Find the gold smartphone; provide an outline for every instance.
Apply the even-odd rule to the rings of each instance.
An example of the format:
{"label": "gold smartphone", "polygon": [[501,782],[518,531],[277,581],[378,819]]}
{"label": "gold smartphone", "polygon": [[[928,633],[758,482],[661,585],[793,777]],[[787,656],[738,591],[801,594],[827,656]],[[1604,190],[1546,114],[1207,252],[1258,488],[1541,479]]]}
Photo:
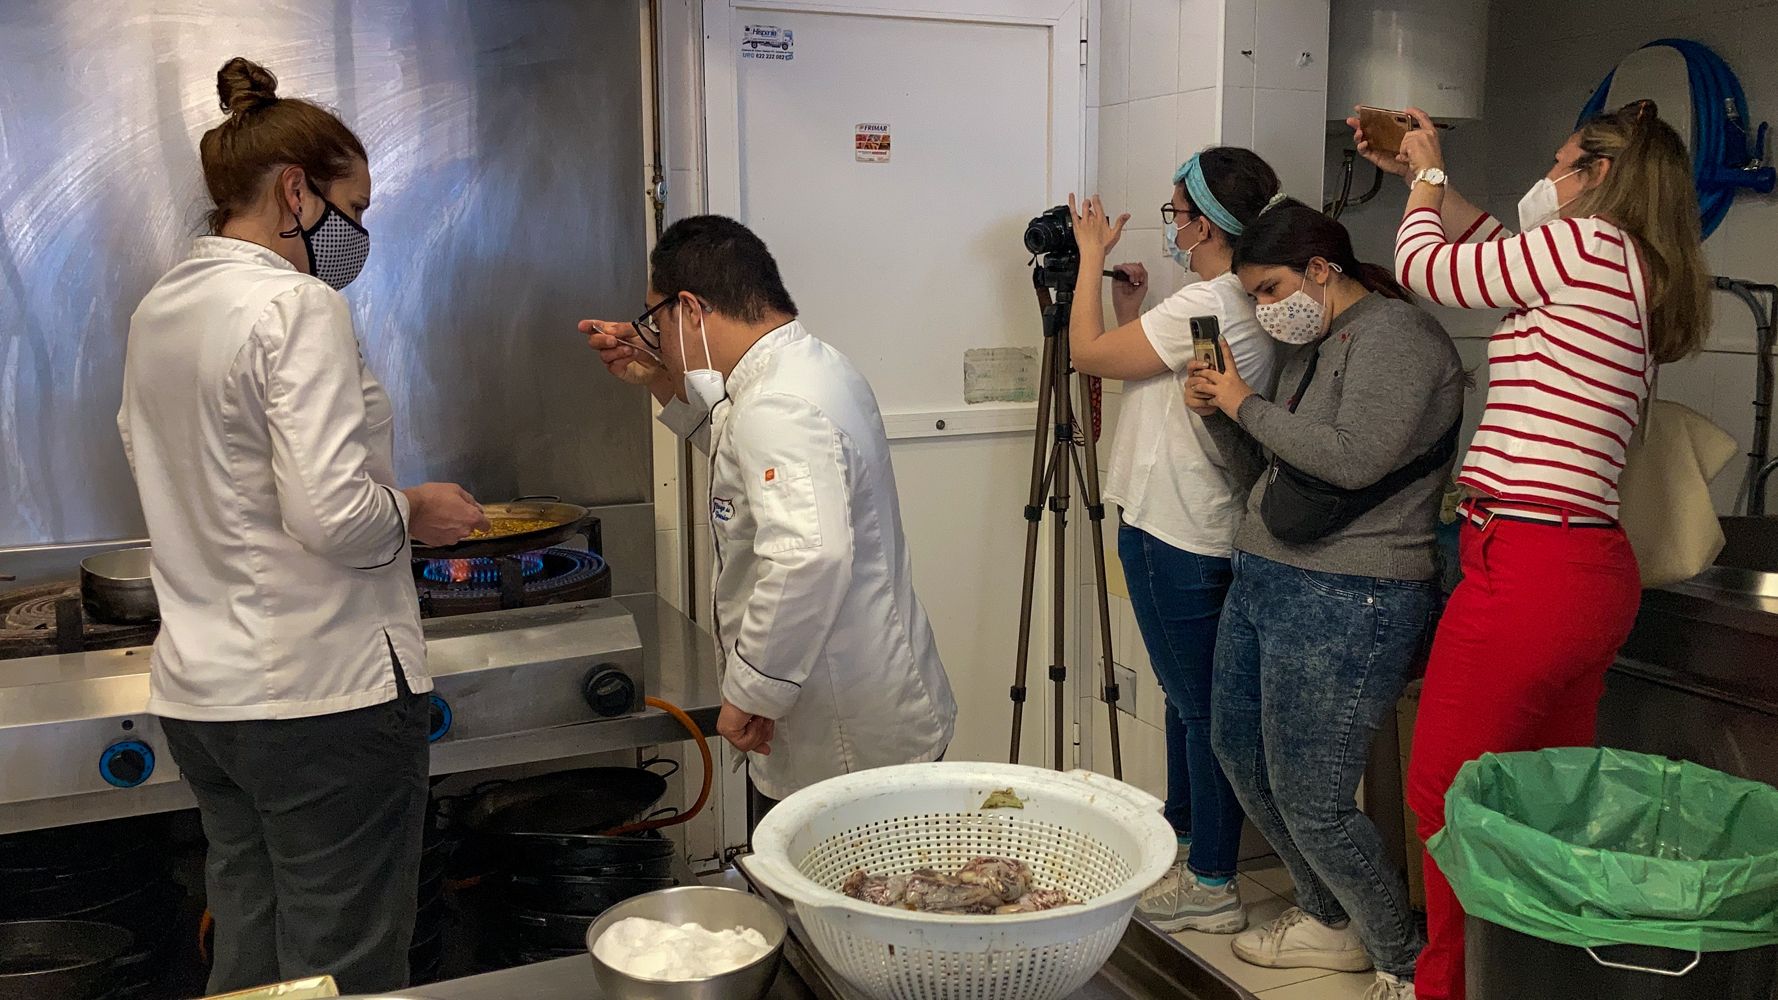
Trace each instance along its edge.
{"label": "gold smartphone", "polygon": [[1417,127],[1414,119],[1403,111],[1364,106],[1357,108],[1359,122],[1369,146],[1376,151],[1391,154],[1400,153],[1402,142],[1407,132]]}

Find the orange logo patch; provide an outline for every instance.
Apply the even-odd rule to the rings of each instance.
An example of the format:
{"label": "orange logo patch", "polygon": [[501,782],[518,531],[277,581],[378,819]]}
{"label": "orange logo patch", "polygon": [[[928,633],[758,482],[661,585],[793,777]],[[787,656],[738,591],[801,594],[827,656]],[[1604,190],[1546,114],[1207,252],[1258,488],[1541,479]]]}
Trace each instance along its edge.
{"label": "orange logo patch", "polygon": [[776,472],[775,468],[768,468],[764,473],[764,481],[768,483],[773,482],[776,476]]}

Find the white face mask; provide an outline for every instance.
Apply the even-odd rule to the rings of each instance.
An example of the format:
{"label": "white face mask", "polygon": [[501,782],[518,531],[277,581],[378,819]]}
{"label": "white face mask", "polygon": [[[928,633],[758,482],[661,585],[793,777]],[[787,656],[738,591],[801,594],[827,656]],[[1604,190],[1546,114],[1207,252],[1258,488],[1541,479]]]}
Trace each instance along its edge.
{"label": "white face mask", "polygon": [[[1309,284],[1305,275],[1303,279],[1303,287],[1279,302],[1255,305],[1255,314],[1257,322],[1271,337],[1285,344],[1299,345],[1313,342],[1325,332],[1327,319],[1324,302],[1316,300],[1305,291]],[[1330,269],[1340,270],[1339,265],[1329,264]]]}
{"label": "white face mask", "polygon": [[683,377],[685,395],[688,404],[700,417],[708,415],[716,403],[726,397],[726,391],[723,376],[713,368],[703,318],[699,314],[700,338],[703,342],[705,368],[691,370],[685,348],[682,302],[675,304],[675,317],[679,332],[682,363],[688,365]]}
{"label": "white face mask", "polygon": [[1192,253],[1204,240],[1199,240],[1189,248],[1181,249],[1178,245],[1179,228],[1176,221],[1166,223],[1163,233],[1165,250],[1170,258],[1187,271],[1192,271]]}
{"label": "white face mask", "polygon": [[1561,202],[1556,187],[1557,180],[1565,179],[1580,172],[1578,168],[1554,180],[1546,176],[1538,181],[1519,201],[1518,210],[1521,233],[1527,232],[1554,221],[1559,217],[1561,209],[1573,201]]}

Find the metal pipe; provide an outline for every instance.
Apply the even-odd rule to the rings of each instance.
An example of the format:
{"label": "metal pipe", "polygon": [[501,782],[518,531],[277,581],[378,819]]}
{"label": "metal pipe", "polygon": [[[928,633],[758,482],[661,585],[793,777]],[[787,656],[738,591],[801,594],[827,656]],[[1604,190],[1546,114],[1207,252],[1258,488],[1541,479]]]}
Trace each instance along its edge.
{"label": "metal pipe", "polygon": [[[1774,312],[1778,310],[1778,285],[1751,282],[1717,275],[1713,280],[1714,287],[1735,296],[1747,305],[1754,315],[1757,366],[1755,387],[1753,440],[1749,449],[1746,488],[1742,499],[1747,513],[1753,516],[1764,516],[1764,476],[1770,475],[1769,459],[1769,442],[1774,394]],[[1761,295],[1769,297],[1770,306],[1760,300]]]}

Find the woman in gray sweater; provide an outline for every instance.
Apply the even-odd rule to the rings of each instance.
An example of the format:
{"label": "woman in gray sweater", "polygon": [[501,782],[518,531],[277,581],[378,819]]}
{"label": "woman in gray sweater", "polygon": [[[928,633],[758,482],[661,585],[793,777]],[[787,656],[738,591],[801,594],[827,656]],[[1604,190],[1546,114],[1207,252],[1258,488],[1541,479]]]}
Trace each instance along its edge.
{"label": "woman in gray sweater", "polygon": [[1306,206],[1288,201],[1259,215],[1234,248],[1234,270],[1256,302],[1259,325],[1293,351],[1283,362],[1275,402],[1258,394],[1226,360],[1226,372],[1197,365],[1186,387],[1187,403],[1204,416],[1225,462],[1252,485],[1235,545],[1234,575],[1217,638],[1212,701],[1212,744],[1248,815],[1278,852],[1295,881],[1297,907],[1234,940],[1236,955],[1257,965],[1379,972],[1371,1000],[1411,1000],[1414,963],[1420,943],[1401,872],[1385,855],[1378,832],[1354,802],[1374,732],[1398,699],[1434,613],[1434,525],[1454,453],[1454,430],[1462,409],[1463,373],[1449,336],[1379,267],[1359,263],[1343,226]]}

